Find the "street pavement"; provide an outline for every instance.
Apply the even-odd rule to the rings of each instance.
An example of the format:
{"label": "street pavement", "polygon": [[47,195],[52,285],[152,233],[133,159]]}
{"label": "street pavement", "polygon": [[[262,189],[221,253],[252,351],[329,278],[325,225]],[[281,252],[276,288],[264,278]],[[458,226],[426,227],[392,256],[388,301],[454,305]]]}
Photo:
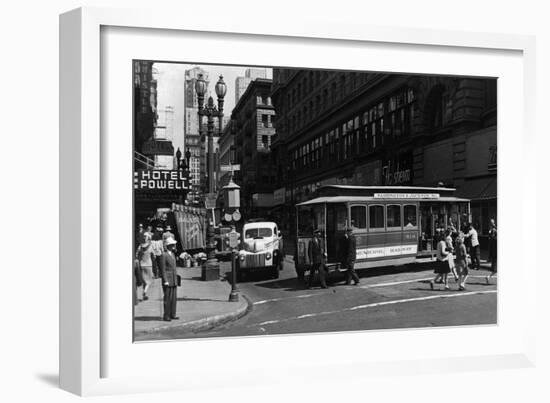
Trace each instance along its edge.
{"label": "street pavement", "polygon": [[168,322],[163,321],[163,295],[160,279],[155,279],[148,291],[148,300],[142,301],[142,289],[138,288],[138,303],[134,308],[134,341],[141,341],[161,338],[159,332],[168,329],[176,329],[180,332],[195,332],[211,328],[244,315],[250,307],[248,302],[243,296],[236,302],[228,302],[231,286],[225,279],[225,273],[230,265],[222,263],[222,277],[218,280],[200,281],[201,267],[186,268],[178,267],[178,273],[182,278],[182,286],[178,288],[177,308],[176,312],[179,319]]}
{"label": "street pavement", "polygon": [[490,284],[486,284],[485,277],[489,272],[485,269],[471,272],[465,291],[458,291],[458,286],[450,274],[449,282],[450,290],[445,291],[442,284],[436,284],[434,290],[430,290],[429,281],[434,277],[431,259],[413,265],[360,270],[361,284],[357,286],[346,286],[342,275],[331,276],[328,290],[317,286],[310,290],[297,280],[292,258],[287,256],[279,279],[275,280],[260,276],[255,276],[245,283],[239,283],[239,289],[251,302],[252,308],[246,316],[204,331],[191,332],[176,328],[165,329],[155,333],[152,337],[162,339],[181,338],[216,337],[334,331],[409,328],[436,326],[455,326],[497,324],[497,279],[493,278]]}

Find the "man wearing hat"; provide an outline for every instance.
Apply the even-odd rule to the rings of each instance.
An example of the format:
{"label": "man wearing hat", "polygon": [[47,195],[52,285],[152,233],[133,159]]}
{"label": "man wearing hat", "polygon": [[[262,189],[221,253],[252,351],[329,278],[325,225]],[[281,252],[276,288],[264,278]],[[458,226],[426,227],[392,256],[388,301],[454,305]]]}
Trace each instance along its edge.
{"label": "man wearing hat", "polygon": [[157,223],[155,232],[152,237],[152,242],[151,242],[154,255],[155,256],[153,264],[153,272],[156,279],[160,276],[160,261],[162,254],[164,251],[163,230],[164,230],[161,224]]}
{"label": "man wearing hat", "polygon": [[345,234],[344,241],[344,264],[347,269],[346,274],[346,285],[350,285],[352,278],[354,282],[354,285],[358,285],[360,283],[358,275],[355,271],[354,266],[356,258],[356,239],[352,228],[348,227]]}
{"label": "man wearing hat", "polygon": [[313,233],[313,237],[309,245],[308,251],[310,260],[312,264],[308,284],[308,288],[312,287],[315,274],[316,271],[319,271],[319,277],[322,288],[328,288],[326,283],[325,276],[325,270],[326,254],[324,250],[324,246],[321,237],[321,229],[315,229]]}
{"label": "man wearing hat", "polygon": [[171,227],[172,226],[168,225],[165,227],[165,231],[162,235],[162,237],[165,244],[167,240],[169,238],[175,238],[174,234],[171,231]]}
{"label": "man wearing hat", "polygon": [[166,242],[167,251],[162,254],[160,261],[160,272],[164,296],[164,308],[163,321],[169,321],[179,319],[176,315],[177,299],[177,287],[178,285],[175,250],[177,242],[174,238],[169,238]]}

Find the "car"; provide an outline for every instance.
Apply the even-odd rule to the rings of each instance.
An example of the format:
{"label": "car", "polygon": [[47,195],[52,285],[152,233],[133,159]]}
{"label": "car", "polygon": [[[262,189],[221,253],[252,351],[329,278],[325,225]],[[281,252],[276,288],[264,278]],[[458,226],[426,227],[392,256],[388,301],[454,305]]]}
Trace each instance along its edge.
{"label": "car", "polygon": [[282,247],[282,237],[277,225],[275,222],[267,221],[257,221],[255,222],[247,222],[243,227],[241,242],[241,247],[238,253],[237,268],[237,277],[238,281],[243,281],[247,274],[259,272],[268,272],[272,278],[278,278],[280,270],[282,270],[282,264],[284,257]]}

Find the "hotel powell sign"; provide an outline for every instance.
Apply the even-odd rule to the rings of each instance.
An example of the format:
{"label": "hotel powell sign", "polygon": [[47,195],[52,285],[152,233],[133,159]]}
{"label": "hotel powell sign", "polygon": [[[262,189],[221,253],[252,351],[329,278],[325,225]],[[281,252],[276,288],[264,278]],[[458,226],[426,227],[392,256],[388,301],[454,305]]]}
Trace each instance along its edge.
{"label": "hotel powell sign", "polygon": [[138,190],[157,191],[167,191],[188,190],[188,179],[184,171],[178,170],[139,170],[134,172],[134,189]]}

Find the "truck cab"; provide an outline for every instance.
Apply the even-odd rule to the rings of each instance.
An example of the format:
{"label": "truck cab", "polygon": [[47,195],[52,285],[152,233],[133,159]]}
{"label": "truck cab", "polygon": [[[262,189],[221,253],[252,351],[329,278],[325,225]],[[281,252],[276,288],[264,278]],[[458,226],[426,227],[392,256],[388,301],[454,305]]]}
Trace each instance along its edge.
{"label": "truck cab", "polygon": [[279,278],[279,272],[282,268],[282,262],[284,257],[282,251],[282,236],[276,223],[267,221],[245,223],[243,227],[240,249],[238,255],[237,276],[239,281],[242,281],[247,274],[260,271],[269,273],[272,278]]}

